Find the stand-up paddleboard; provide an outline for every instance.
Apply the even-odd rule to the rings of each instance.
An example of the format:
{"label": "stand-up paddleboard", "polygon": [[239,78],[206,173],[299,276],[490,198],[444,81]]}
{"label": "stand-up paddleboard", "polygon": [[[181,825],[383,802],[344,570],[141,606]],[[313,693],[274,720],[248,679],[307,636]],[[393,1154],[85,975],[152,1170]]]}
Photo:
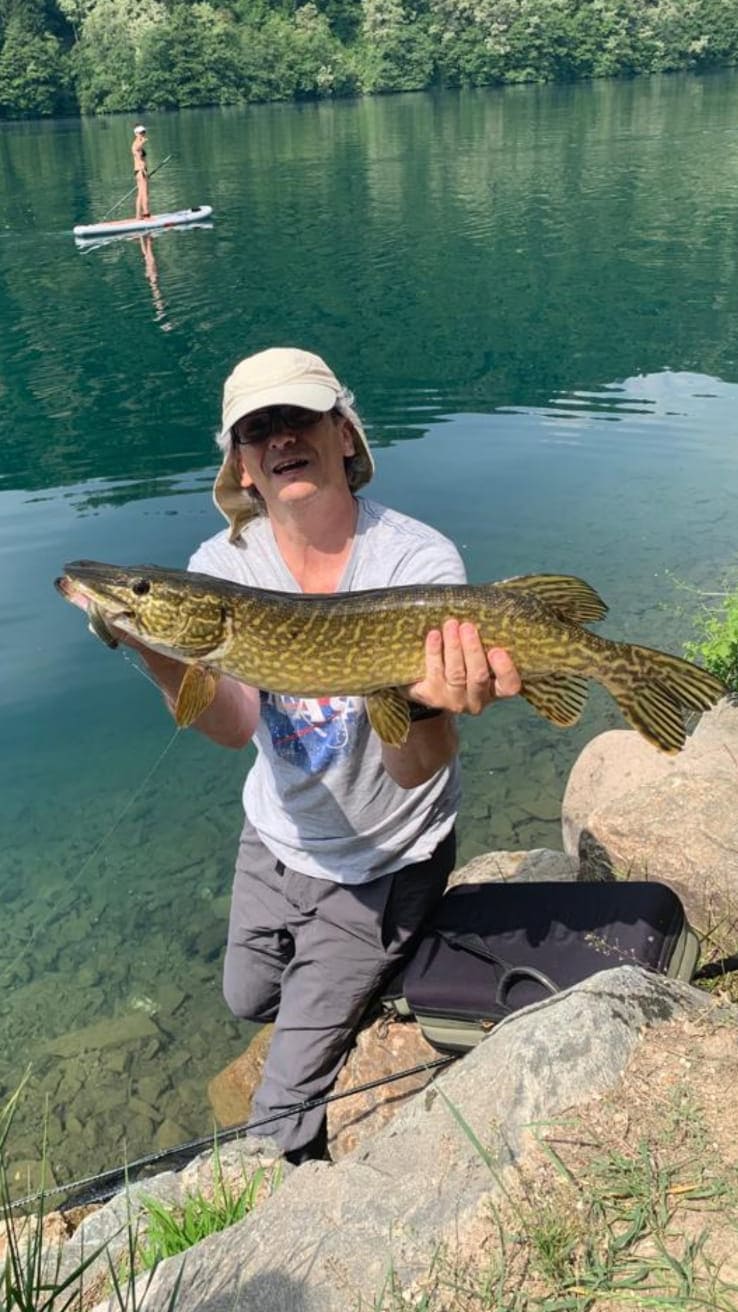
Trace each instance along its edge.
{"label": "stand-up paddleboard", "polygon": [[174,233],[192,233],[199,230],[212,230],[214,222],[206,219],[201,221],[192,221],[188,223],[171,225],[148,232],[139,231],[107,233],[102,236],[92,237],[83,237],[75,236],[74,240],[76,248],[81,252],[85,252],[125,242],[140,242],[144,237],[150,241]]}
{"label": "stand-up paddleboard", "polygon": [[76,225],[73,229],[73,236],[82,238],[108,236],[136,232],[142,232],[175,226],[180,226],[198,222],[208,218],[212,213],[212,206],[202,205],[197,207],[179,211],[160,214],[138,219],[132,218],[104,221],[96,224]]}

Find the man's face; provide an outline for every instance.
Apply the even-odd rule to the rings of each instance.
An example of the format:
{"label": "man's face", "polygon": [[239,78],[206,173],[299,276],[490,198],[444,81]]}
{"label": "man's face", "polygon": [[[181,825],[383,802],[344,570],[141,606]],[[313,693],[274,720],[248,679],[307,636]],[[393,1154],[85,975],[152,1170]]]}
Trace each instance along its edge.
{"label": "man's face", "polygon": [[232,430],[242,486],[253,486],[262,496],[267,507],[300,503],[329,488],[347,490],[345,459],[355,453],[355,441],[350,422],[335,411],[321,414],[298,407],[278,406],[255,412],[239,421]]}

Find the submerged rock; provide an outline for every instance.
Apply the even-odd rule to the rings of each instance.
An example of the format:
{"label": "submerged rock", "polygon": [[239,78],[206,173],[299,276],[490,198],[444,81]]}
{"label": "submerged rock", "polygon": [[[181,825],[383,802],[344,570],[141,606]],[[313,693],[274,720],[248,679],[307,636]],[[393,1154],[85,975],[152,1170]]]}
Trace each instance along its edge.
{"label": "submerged rock", "polygon": [[43,1050],[66,1059],[87,1051],[119,1046],[159,1036],[159,1032],[155,1024],[144,1011],[135,1011],[118,1017],[110,1017],[89,1026],[58,1036],[47,1043]]}

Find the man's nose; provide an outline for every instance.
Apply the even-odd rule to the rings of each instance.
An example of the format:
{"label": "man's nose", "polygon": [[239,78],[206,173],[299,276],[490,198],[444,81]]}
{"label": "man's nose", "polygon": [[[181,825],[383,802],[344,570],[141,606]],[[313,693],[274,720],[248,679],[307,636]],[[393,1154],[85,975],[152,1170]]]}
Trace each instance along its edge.
{"label": "man's nose", "polygon": [[280,419],[276,430],[272,431],[269,441],[271,446],[277,447],[293,443],[297,434],[286,425],[285,421]]}

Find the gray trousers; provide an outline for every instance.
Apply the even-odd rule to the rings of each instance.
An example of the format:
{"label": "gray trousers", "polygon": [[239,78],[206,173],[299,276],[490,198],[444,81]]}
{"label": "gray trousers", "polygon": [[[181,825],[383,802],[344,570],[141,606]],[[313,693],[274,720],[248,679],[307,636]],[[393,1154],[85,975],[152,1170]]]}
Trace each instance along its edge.
{"label": "gray trousers", "polygon": [[[251,1104],[250,1122],[259,1121],[294,1104],[329,1093],[367,1006],[412,949],[424,924],[442,896],[455,861],[455,837],[452,830],[429,859],[361,885],[345,885],[295,872],[274,858],[247,821],[241,837],[235,873],[224,974],[224,997],[235,1016],[259,1022],[276,1022],[260,1084]],[[296,1153],[325,1142],[325,1107],[290,1115],[253,1129],[256,1135],[271,1135],[285,1152]]]}

